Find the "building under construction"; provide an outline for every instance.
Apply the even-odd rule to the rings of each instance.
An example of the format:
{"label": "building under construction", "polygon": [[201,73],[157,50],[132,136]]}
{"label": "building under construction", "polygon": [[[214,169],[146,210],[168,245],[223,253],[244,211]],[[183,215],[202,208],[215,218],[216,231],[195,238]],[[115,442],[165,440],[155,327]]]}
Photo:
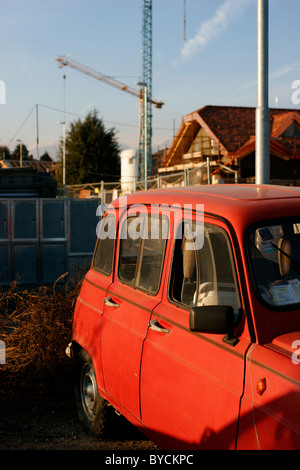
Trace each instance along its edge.
{"label": "building under construction", "polygon": [[[206,168],[209,160],[211,175],[225,182],[255,182],[255,108],[224,106],[206,106],[185,116],[170,146],[165,153],[157,172],[161,176],[171,175],[179,171]],[[292,109],[277,109],[270,109],[270,183],[285,184],[300,184],[300,111]],[[206,184],[208,176],[205,170],[199,180],[193,183],[200,184]]]}

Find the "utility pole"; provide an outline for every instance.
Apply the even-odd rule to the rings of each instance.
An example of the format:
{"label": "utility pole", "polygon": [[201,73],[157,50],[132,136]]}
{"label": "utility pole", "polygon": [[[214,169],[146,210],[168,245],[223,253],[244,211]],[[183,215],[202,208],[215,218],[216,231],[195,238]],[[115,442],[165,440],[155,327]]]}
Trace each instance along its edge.
{"label": "utility pole", "polygon": [[21,169],[22,166],[22,151],[23,153],[22,146],[22,141],[21,139],[17,139],[17,142],[19,142],[20,148],[20,161],[19,163]]}
{"label": "utility pole", "polygon": [[36,154],[37,162],[37,168],[39,172],[39,125],[38,108],[38,104],[36,104],[36,129],[37,135],[36,144],[37,156]]}
{"label": "utility pole", "polygon": [[269,76],[268,65],[268,0],[257,0],[257,97],[256,120],[256,142],[255,165],[255,176],[256,184],[268,184],[270,179],[270,123],[268,102],[269,98],[269,87],[268,80]]}
{"label": "utility pole", "polygon": [[186,39],[186,0],[184,0],[184,42]]}

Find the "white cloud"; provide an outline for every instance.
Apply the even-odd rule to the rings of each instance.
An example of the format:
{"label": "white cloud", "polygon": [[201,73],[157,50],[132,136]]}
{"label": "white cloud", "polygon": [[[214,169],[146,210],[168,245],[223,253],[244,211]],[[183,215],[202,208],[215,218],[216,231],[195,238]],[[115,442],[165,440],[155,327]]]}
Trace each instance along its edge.
{"label": "white cloud", "polygon": [[92,110],[93,104],[94,103],[89,103],[84,106],[82,108],[79,112],[80,115],[84,115],[85,114],[90,110]]}
{"label": "white cloud", "polygon": [[[285,65],[274,71],[269,73],[269,80],[273,80],[284,76],[292,72],[300,70],[300,62],[298,61],[293,62],[293,63]],[[246,90],[257,86],[257,81],[256,79],[248,82],[243,85],[236,90],[236,94]]]}
{"label": "white cloud", "polygon": [[291,72],[300,70],[300,62],[298,61],[296,61],[291,64],[286,65],[278,69],[270,74],[270,79],[273,79],[281,77]]}
{"label": "white cloud", "polygon": [[30,80],[37,89],[39,88],[38,85],[33,76],[29,71],[23,63],[21,66],[24,71],[29,78]]}
{"label": "white cloud", "polygon": [[241,15],[250,2],[252,0],[226,0],[216,11],[213,17],[201,23],[198,31],[195,36],[187,41],[181,51],[180,57],[176,63],[176,64],[184,62],[206,47],[214,38],[218,36],[228,28],[229,24],[237,19],[237,17]]}

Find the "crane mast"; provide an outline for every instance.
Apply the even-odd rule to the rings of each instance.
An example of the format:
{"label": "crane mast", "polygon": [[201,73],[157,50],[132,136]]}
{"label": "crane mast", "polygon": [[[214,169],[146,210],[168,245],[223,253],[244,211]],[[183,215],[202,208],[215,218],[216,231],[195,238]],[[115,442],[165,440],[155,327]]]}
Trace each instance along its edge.
{"label": "crane mast", "polygon": [[152,107],[148,105],[152,100],[152,0],[143,0],[143,27],[142,31],[143,37],[142,55],[143,53],[142,62],[143,68],[142,72],[143,102],[142,101],[143,106],[140,114],[143,125],[140,125],[139,150],[140,175],[141,180],[145,180],[145,187],[147,187],[147,179],[152,173]]}

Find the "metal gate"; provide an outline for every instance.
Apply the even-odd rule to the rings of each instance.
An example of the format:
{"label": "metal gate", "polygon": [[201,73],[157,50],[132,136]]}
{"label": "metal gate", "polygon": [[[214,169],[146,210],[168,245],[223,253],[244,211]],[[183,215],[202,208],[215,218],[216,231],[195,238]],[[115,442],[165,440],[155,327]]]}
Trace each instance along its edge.
{"label": "metal gate", "polygon": [[96,228],[99,218],[96,214],[100,201],[96,199],[56,199],[2,198],[0,202],[0,284],[7,284],[16,279],[22,284],[38,284],[51,283],[67,271],[71,275],[73,271],[73,266],[81,266],[91,260],[96,239]]}

